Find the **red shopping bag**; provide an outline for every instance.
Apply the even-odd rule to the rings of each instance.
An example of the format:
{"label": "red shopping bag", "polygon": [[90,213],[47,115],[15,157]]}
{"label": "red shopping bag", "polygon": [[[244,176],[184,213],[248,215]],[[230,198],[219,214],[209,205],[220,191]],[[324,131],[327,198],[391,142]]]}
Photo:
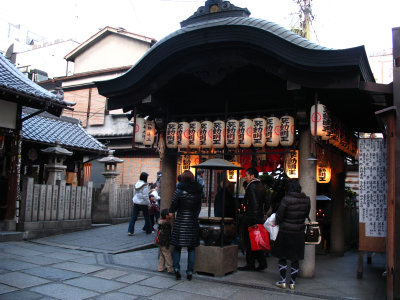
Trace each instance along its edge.
{"label": "red shopping bag", "polygon": [[251,247],[252,251],[256,251],[260,250],[265,251],[270,250],[269,235],[268,231],[265,228],[262,224],[257,224],[250,227],[248,227],[250,241],[251,243]]}

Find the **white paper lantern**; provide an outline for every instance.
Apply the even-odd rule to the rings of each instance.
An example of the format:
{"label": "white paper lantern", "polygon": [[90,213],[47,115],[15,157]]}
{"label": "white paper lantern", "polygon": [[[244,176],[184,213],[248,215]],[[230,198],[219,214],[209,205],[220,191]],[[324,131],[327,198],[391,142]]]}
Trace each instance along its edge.
{"label": "white paper lantern", "polygon": [[314,104],[311,108],[310,115],[311,116],[310,127],[311,133],[314,137],[315,133],[315,123],[316,125],[316,134],[322,138],[322,140],[327,140],[329,139],[330,129],[330,120],[328,111],[325,105],[321,104],[320,105],[318,102],[316,112],[315,110],[315,106]]}
{"label": "white paper lantern", "polygon": [[208,149],[212,147],[213,136],[212,135],[213,123],[210,121],[205,121],[201,122],[201,127],[200,138],[201,148],[206,149]]}
{"label": "white paper lantern", "polygon": [[177,137],[178,123],[176,122],[171,122],[167,124],[166,135],[166,144],[168,148],[177,148]]}
{"label": "white paper lantern", "polygon": [[135,143],[143,143],[145,136],[145,122],[144,118],[138,117],[136,117],[136,124],[134,129],[135,139]]}
{"label": "white paper lantern", "polygon": [[239,145],[239,121],[237,120],[231,119],[226,122],[226,144],[227,148],[237,148]]}
{"label": "white paper lantern", "polygon": [[281,122],[280,129],[280,144],[283,146],[288,147],[293,145],[294,141],[295,132],[294,123],[294,118],[291,116],[287,115],[280,117],[280,124]]}
{"label": "white paper lantern", "polygon": [[266,121],[267,122],[266,127],[266,145],[269,147],[276,147],[279,145],[280,139],[280,119],[276,117],[268,117]]}
{"label": "white paper lantern", "polygon": [[248,148],[251,146],[252,142],[252,129],[253,123],[251,119],[244,118],[239,121],[239,146],[243,148]]}
{"label": "white paper lantern", "polygon": [[262,147],[265,145],[266,141],[266,121],[264,118],[258,117],[254,119],[253,118],[252,135],[252,143],[254,147]]}
{"label": "white paper lantern", "polygon": [[285,171],[286,175],[290,178],[298,178],[299,172],[299,151],[297,150],[292,150],[288,152],[290,153],[286,153],[285,160]]}
{"label": "white paper lantern", "polygon": [[188,147],[189,143],[189,123],[187,122],[179,122],[178,124],[177,137],[177,141],[178,147],[185,149]]}
{"label": "white paper lantern", "polygon": [[194,149],[196,149],[200,147],[200,137],[201,127],[201,123],[197,121],[193,121],[189,123],[189,148]]}
{"label": "white paper lantern", "polygon": [[213,122],[213,147],[216,149],[220,149],[224,148],[225,142],[225,122],[221,120],[217,120]]}
{"label": "white paper lantern", "polygon": [[143,143],[146,146],[152,146],[154,142],[155,134],[155,125],[154,121],[147,121],[149,120],[145,121],[145,137]]}

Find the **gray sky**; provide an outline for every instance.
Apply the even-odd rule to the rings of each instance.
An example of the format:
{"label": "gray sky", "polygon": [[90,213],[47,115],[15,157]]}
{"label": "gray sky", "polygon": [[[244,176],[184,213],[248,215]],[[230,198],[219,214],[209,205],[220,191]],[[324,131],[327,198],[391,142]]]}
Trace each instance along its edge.
{"label": "gray sky", "polygon": [[[64,39],[74,37],[80,42],[85,40],[105,26],[122,27],[132,32],[152,37],[158,40],[179,28],[179,22],[189,17],[196,11],[198,7],[204,5],[205,0],[58,0],[14,0],[3,3],[0,13],[0,25],[9,22],[23,25],[31,31],[52,40],[59,38]],[[348,48],[365,44],[368,53],[392,48],[391,28],[400,26],[400,0],[381,0],[377,1],[369,0],[312,0],[314,17],[313,26],[316,35],[312,36],[312,41],[327,47],[336,48]],[[232,4],[242,7],[247,7],[251,13],[251,17],[260,18],[275,22],[287,28],[295,23],[298,10],[294,0],[231,0]],[[0,30],[0,41],[5,38],[6,30]]]}

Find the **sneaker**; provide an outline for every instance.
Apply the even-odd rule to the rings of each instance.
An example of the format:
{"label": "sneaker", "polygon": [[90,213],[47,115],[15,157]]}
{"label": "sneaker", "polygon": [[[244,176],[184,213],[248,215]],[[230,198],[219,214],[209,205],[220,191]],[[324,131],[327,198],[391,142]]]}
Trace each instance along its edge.
{"label": "sneaker", "polygon": [[282,289],[286,289],[286,282],[280,281],[279,281],[275,283],[276,286],[282,288]]}
{"label": "sneaker", "polygon": [[192,274],[187,274],[187,280],[191,281],[192,279]]}
{"label": "sneaker", "polygon": [[246,265],[246,266],[236,268],[239,270],[242,271],[255,271],[255,267],[253,266]]}
{"label": "sneaker", "polygon": [[289,286],[290,290],[294,290],[295,288],[295,284],[289,284]]}
{"label": "sneaker", "polygon": [[128,236],[134,236],[134,233],[130,233],[129,231]]}

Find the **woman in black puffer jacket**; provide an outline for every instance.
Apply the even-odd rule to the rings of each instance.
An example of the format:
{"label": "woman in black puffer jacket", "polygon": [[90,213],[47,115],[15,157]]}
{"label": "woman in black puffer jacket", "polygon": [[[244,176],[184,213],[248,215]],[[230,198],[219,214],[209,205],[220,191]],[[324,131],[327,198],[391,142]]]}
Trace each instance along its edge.
{"label": "woman in black puffer jacket", "polygon": [[173,227],[171,242],[175,247],[172,253],[173,263],[176,279],[180,279],[180,264],[181,248],[186,246],[188,250],[187,279],[191,280],[194,267],[195,253],[195,249],[199,244],[199,227],[198,218],[201,208],[201,204],[202,186],[194,180],[193,174],[189,171],[182,172],[181,183],[178,183],[177,188],[173,196],[171,205],[169,211],[171,216],[176,212],[177,212]]}
{"label": "woman in black puffer jacket", "polygon": [[281,280],[276,283],[277,287],[286,288],[286,280],[287,260],[291,260],[291,277],[289,286],[292,291],[295,287],[295,281],[299,268],[299,260],[304,259],[304,250],[305,236],[304,231],[305,227],[304,223],[310,212],[310,198],[301,192],[301,187],[296,179],[290,179],[285,186],[285,195],[282,199],[276,213],[276,222],[279,226],[279,231],[271,253],[271,254],[279,258],[279,268]]}

